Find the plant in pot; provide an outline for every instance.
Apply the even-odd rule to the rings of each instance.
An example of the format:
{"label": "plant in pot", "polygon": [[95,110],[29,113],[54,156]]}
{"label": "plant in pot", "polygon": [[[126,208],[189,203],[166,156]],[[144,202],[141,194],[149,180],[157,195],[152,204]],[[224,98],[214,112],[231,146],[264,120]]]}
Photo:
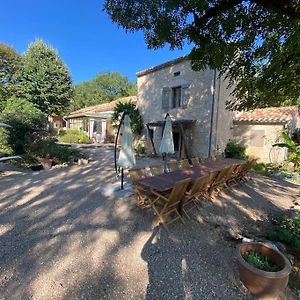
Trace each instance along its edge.
{"label": "plant in pot", "polygon": [[243,243],[238,248],[238,266],[241,280],[250,292],[252,294],[260,298],[273,299],[279,299],[283,298],[285,289],[288,283],[289,275],[291,271],[291,265],[285,256],[280,252],[263,243],[252,242],[250,243]]}

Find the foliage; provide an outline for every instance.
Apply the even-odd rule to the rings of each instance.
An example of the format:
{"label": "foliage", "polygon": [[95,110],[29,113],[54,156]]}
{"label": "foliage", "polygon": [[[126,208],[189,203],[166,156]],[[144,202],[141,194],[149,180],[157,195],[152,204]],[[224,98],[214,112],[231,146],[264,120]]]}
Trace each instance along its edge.
{"label": "foliage", "polygon": [[254,267],[261,270],[268,272],[276,272],[281,270],[281,268],[268,256],[260,252],[253,250],[252,251],[248,251],[242,255],[246,262],[247,262]]}
{"label": "foliage", "polygon": [[129,102],[119,102],[115,105],[114,112],[111,119],[114,127],[118,128],[122,113],[126,111],[130,117],[131,123],[132,132],[135,134],[141,134],[142,131],[144,126],[143,124],[143,120],[138,108],[137,107],[132,101],[127,101]]}
{"label": "foliage", "polygon": [[70,105],[70,111],[73,111],[77,109],[93,105],[109,102],[118,98],[123,97],[129,96],[136,95],[137,91],[136,88],[136,84],[130,82],[126,76],[122,76],[119,72],[108,72],[106,73],[101,73],[91,80],[75,85],[74,94],[74,99]]}
{"label": "foliage", "polygon": [[85,133],[85,132],[78,130],[72,129],[68,129],[66,130],[60,130],[58,138],[59,142],[66,143],[77,143],[90,144],[91,142],[91,141]]}
{"label": "foliage", "polygon": [[202,70],[208,67],[218,70],[229,78],[229,82],[234,90],[232,99],[239,99],[228,103],[229,107],[238,109],[293,104],[299,103],[300,93],[300,42],[300,4],[298,0],[277,1],[267,0],[249,0],[245,1],[237,0],[220,1],[210,0],[187,1],[183,0],[174,1],[170,0],[155,1],[135,0],[105,0],[104,9],[114,22],[131,32],[141,30],[144,34],[146,42],[149,48],[157,49],[169,44],[171,49],[182,48],[185,43],[191,44],[193,48],[189,56],[194,70]]}
{"label": "foliage", "polygon": [[145,154],[146,150],[145,152],[145,146],[142,144],[138,144],[136,148],[134,149],[137,155],[138,153],[138,155],[141,154]]}
{"label": "foliage", "polygon": [[288,181],[298,183],[300,183],[300,174],[296,172],[291,171],[288,165],[285,164],[281,165],[274,165],[270,163],[266,164],[262,163],[257,163],[252,166],[252,170],[259,174],[266,176],[269,176],[274,178]]}
{"label": "foliage", "polygon": [[56,144],[53,140],[49,139],[44,139],[46,140],[41,140],[31,144],[29,150],[28,148],[27,156],[27,160],[29,156],[37,161],[39,161],[42,159],[51,159],[53,160],[55,164],[71,163],[77,160],[79,160],[78,159],[80,155],[78,151],[69,147],[62,145]]}
{"label": "foliage", "polygon": [[273,221],[275,224],[275,228],[270,232],[269,237],[269,238],[273,240],[282,242],[294,247],[299,250],[300,250],[300,212],[296,212],[296,215],[293,217],[289,217],[285,215],[282,215],[278,217],[273,219]]}
{"label": "foliage", "polygon": [[37,140],[41,139],[46,133],[45,129],[47,120],[45,115],[37,108],[31,103],[23,99],[12,97],[7,102],[6,108],[3,111],[1,121],[2,121],[12,126],[7,128],[5,136],[4,135],[2,139],[4,146],[11,148],[15,154],[20,154],[24,153],[30,144]]}
{"label": "foliage", "polygon": [[282,136],[283,141],[284,139],[284,143],[275,144],[280,147],[287,147],[289,151],[288,160],[288,161],[293,163],[296,170],[300,171],[300,145],[299,145],[294,141],[292,139],[287,133],[283,133]]}
{"label": "foliage", "polygon": [[5,107],[7,99],[11,97],[13,93],[15,82],[15,74],[18,69],[20,65],[20,61],[21,59],[19,54],[12,48],[4,44],[0,44],[0,113]]}
{"label": "foliage", "polygon": [[225,150],[225,157],[228,158],[243,159],[247,159],[246,151],[246,147],[240,143],[234,140],[230,140],[227,144]]}
{"label": "foliage", "polygon": [[19,97],[31,102],[44,113],[48,115],[59,114],[63,113],[72,98],[73,92],[71,77],[67,68],[60,58],[56,50],[46,44],[42,40],[38,40],[34,43],[30,44],[22,59],[22,67],[16,76],[18,81],[16,88],[16,93]]}

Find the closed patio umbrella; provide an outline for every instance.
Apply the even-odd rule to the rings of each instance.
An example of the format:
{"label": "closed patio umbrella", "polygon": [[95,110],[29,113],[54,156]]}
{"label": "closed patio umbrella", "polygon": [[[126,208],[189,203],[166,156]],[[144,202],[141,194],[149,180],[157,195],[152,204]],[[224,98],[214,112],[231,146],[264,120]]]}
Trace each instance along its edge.
{"label": "closed patio umbrella", "polygon": [[159,151],[162,155],[164,163],[164,172],[166,172],[167,166],[167,155],[170,154],[174,154],[174,145],[173,136],[171,119],[169,115],[170,114],[167,114],[165,120],[165,124],[163,134]]}
{"label": "closed patio umbrella", "polygon": [[121,147],[117,164],[121,169],[121,189],[123,189],[123,169],[126,168],[132,168],[136,163],[135,154],[133,146],[133,136],[130,124],[131,121],[129,115],[125,114],[123,122],[121,126]]}
{"label": "closed patio umbrella", "polygon": [[12,127],[10,125],[0,122],[0,127]]}

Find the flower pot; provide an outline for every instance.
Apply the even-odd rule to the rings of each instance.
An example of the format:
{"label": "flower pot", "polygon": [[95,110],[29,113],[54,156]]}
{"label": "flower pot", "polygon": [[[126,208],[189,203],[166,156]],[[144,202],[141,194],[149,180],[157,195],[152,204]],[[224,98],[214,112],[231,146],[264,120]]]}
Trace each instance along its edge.
{"label": "flower pot", "polygon": [[[288,260],[281,252],[277,251],[262,243],[250,242],[252,243],[244,243],[238,246],[238,266],[240,275],[240,279],[250,292],[252,294],[259,298],[272,299],[280,299],[284,297],[284,292],[286,287],[288,283],[289,275],[291,271],[291,266]],[[276,272],[268,272],[258,269],[246,262],[242,256],[246,252],[250,251],[255,250],[264,254],[270,257],[281,269],[280,271]]]}
{"label": "flower pot", "polygon": [[41,159],[41,163],[42,165],[44,170],[48,170],[51,169],[52,165],[53,165],[53,161],[50,159],[43,159],[42,161]]}

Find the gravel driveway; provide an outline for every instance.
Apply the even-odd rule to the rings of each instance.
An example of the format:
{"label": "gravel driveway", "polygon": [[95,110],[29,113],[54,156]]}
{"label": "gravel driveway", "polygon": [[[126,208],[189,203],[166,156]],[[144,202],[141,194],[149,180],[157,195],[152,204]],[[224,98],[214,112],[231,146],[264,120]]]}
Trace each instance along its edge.
{"label": "gravel driveway", "polygon": [[230,228],[243,234],[264,220],[269,212],[274,212],[289,208],[299,193],[299,186],[262,177],[256,177],[244,185],[238,186],[212,203],[205,202],[199,211],[195,211],[191,218],[186,224],[174,223],[169,233],[162,228],[151,228],[153,216],[148,210],[133,208],[134,199],[119,192],[104,196],[101,190],[115,182],[112,160],[113,154],[111,149],[103,147],[89,150],[91,155],[98,160],[88,165],[25,174],[0,178],[0,299],[170,299],[251,299],[238,279],[235,261],[236,242],[226,239],[218,228]]}

